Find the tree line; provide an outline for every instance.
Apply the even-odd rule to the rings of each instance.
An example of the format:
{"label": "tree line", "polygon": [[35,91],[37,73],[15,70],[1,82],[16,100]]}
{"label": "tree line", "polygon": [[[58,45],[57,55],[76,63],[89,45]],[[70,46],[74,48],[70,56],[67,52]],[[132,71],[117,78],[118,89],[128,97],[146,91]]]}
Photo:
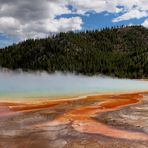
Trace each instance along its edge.
{"label": "tree line", "polygon": [[115,77],[126,78],[148,78],[148,29],[141,26],[128,26],[126,27],[123,26],[119,27],[105,28],[101,30],[95,30],[79,32],[60,33],[51,37],[43,39],[30,39],[8,47],[6,47],[0,50],[0,63],[1,67],[12,69],[23,69],[24,71],[33,70],[37,70],[41,71],[44,70],[50,73],[57,71],[77,73],[77,74],[82,73],[80,74],[91,75],[102,74]]}

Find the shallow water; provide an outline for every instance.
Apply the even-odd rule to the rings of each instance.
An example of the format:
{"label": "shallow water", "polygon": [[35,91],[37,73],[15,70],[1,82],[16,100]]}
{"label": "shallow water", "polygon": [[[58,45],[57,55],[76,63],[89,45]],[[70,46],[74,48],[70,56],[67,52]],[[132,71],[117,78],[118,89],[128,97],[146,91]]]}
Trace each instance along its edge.
{"label": "shallow water", "polygon": [[58,73],[52,74],[48,74],[44,72],[40,73],[33,73],[5,71],[0,70],[0,99],[9,98],[27,98],[32,97],[36,98],[47,97],[49,98],[66,96],[81,95],[85,94],[104,93],[117,92],[138,91],[147,91],[148,89],[148,81],[132,80],[122,79],[118,79],[106,77],[96,76],[91,77],[85,76],[80,76],[82,75],[77,76],[73,74],[64,74]]}

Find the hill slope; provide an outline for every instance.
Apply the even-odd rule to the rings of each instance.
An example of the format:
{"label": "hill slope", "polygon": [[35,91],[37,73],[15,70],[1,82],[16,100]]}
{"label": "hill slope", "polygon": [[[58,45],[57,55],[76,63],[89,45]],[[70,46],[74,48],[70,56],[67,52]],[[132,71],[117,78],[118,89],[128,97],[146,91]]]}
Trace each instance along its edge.
{"label": "hill slope", "polygon": [[73,72],[85,74],[89,75],[98,74],[102,74],[119,77],[126,78],[148,78],[148,29],[140,26],[133,26],[129,27],[112,28],[110,29],[106,28],[101,31],[96,30],[76,33],[71,32],[67,33],[60,33],[54,37],[43,39],[38,39],[34,40],[32,39],[19,43],[20,44],[10,46],[0,50],[0,65],[7,68],[14,69],[22,68],[24,70],[45,70],[49,72],[60,71]]}

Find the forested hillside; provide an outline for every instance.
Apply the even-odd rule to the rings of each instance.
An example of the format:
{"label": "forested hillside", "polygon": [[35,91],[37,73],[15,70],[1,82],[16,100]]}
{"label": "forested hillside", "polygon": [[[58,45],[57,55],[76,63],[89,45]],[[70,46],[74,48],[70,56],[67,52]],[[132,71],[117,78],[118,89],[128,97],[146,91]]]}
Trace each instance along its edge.
{"label": "forested hillside", "polygon": [[101,74],[125,78],[148,78],[148,29],[141,26],[133,26],[129,27],[108,28],[100,30],[82,32],[74,33],[75,32],[61,33],[55,36],[44,39],[31,39],[20,43],[15,45],[10,46],[0,50],[0,66],[12,69],[16,69],[20,68],[26,71],[31,70],[45,70],[49,72],[61,71],[66,72],[72,72],[84,74],[88,75]]}

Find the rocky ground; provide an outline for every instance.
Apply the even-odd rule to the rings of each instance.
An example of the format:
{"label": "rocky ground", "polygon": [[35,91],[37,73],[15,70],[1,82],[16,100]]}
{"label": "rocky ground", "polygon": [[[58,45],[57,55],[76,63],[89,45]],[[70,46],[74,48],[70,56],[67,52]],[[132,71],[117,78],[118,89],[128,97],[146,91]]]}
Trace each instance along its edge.
{"label": "rocky ground", "polygon": [[126,107],[123,109],[110,112],[103,113],[97,117],[96,116],[96,120],[98,120],[104,123],[117,128],[125,130],[125,129],[134,130],[140,131],[145,133],[148,134],[148,95],[145,94],[143,99],[141,103],[137,105],[133,105],[128,107]]}

